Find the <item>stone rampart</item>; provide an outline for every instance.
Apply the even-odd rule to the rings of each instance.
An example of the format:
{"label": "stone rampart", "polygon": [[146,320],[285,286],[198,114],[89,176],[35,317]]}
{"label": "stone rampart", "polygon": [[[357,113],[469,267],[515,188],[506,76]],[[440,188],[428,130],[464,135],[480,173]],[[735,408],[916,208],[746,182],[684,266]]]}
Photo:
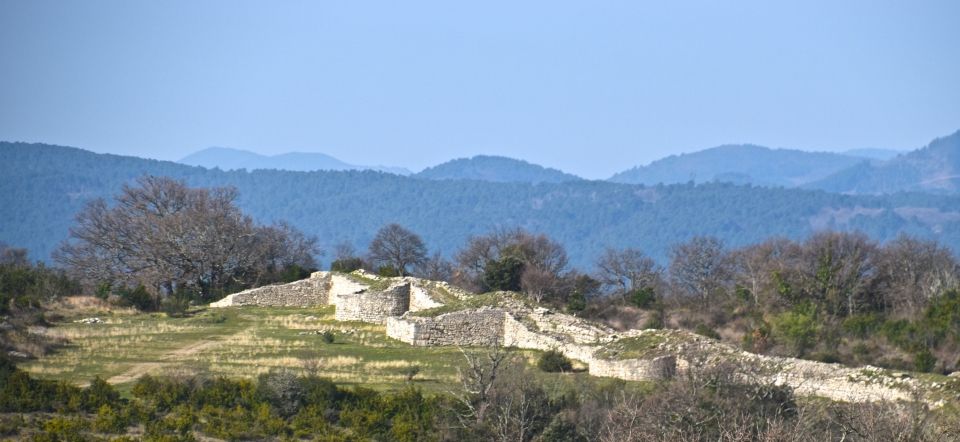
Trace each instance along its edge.
{"label": "stone rampart", "polygon": [[[870,367],[854,368],[797,359],[770,357],[752,354],[712,340],[677,330],[632,330],[621,333],[576,317],[540,308],[530,308],[508,297],[495,307],[459,310],[433,317],[415,315],[410,313],[442,306],[451,300],[465,299],[471,295],[444,284],[415,278],[384,278],[362,273],[351,275],[327,272],[316,272],[306,279],[288,284],[266,286],[237,293],[211,304],[211,307],[246,306],[309,306],[335,305],[335,319],[342,321],[358,321],[385,324],[387,336],[417,346],[486,346],[496,344],[528,349],[561,351],[567,357],[587,363],[591,375],[635,381],[667,379],[686,372],[723,364],[736,368],[738,375],[748,382],[763,382],[789,386],[798,394],[819,396],[841,401],[860,402],[883,400],[912,400],[912,392],[927,385],[907,375]],[[633,359],[617,359],[599,351],[606,345],[649,334],[663,339],[652,356]]]}
{"label": "stone rampart", "polygon": [[596,376],[609,377],[632,381],[642,381],[670,379],[675,375],[677,366],[676,357],[671,354],[650,359],[637,359],[615,360],[595,358],[589,362],[589,374]]}
{"label": "stone rampart", "polygon": [[402,282],[390,286],[386,289],[381,291],[364,291],[348,293],[338,293],[332,300],[335,306],[335,319],[339,321],[358,321],[385,324],[388,317],[401,315],[409,310],[410,302],[411,284]]}
{"label": "stone rampart", "polygon": [[506,314],[504,310],[492,308],[481,308],[476,310],[468,310],[453,312],[434,317],[418,317],[407,314],[400,318],[388,318],[387,323],[387,335],[403,342],[419,346],[485,346],[501,343],[503,338],[504,321]]}
{"label": "stone rampart", "polygon": [[306,307],[328,304],[328,294],[331,283],[331,278],[329,272],[315,272],[309,278],[287,284],[270,285],[247,290],[232,294],[216,302],[210,304],[211,307],[246,306],[252,305],[257,306],[291,306]]}

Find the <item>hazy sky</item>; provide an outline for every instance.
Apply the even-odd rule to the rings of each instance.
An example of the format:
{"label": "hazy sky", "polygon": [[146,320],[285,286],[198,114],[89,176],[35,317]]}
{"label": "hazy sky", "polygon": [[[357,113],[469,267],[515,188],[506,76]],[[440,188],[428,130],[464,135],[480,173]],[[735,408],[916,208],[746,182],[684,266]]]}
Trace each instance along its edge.
{"label": "hazy sky", "polygon": [[742,142],[817,150],[875,147],[909,149],[960,128],[960,1],[587,1],[427,2],[405,1],[74,1],[0,0],[0,140],[42,142],[76,146],[98,151],[174,160],[207,146],[231,146],[269,154],[290,151],[321,151],[352,163],[398,165],[415,170],[456,157],[485,153],[513,156],[596,179],[674,153]]}

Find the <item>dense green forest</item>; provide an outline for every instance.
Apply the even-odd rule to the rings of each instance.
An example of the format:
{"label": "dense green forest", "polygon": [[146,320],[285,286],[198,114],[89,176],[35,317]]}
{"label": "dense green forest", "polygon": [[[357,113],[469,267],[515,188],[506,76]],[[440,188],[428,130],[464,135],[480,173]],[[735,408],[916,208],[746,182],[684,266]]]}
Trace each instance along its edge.
{"label": "dense green forest", "polygon": [[124,185],[145,174],[184,179],[188,185],[200,187],[235,186],[239,191],[238,206],[262,224],[284,220],[308,234],[317,235],[324,250],[345,241],[363,249],[379,227],[395,221],[422,235],[428,249],[450,255],[471,235],[485,233],[496,227],[521,227],[532,232],[543,232],[566,246],[574,266],[589,268],[606,246],[636,247],[663,262],[672,246],[697,235],[714,235],[732,247],[780,236],[799,240],[821,229],[859,230],[882,242],[904,233],[940,242],[954,250],[960,249],[960,196],[909,194],[857,197],[813,191],[718,184],[654,186],[628,185],[593,181],[539,184],[425,180],[369,171],[359,172],[218,171],[153,160],[92,153],[81,149],[37,144],[2,143],[0,170],[0,241],[30,250],[33,256],[46,259],[67,235],[77,213],[93,198],[110,198]]}

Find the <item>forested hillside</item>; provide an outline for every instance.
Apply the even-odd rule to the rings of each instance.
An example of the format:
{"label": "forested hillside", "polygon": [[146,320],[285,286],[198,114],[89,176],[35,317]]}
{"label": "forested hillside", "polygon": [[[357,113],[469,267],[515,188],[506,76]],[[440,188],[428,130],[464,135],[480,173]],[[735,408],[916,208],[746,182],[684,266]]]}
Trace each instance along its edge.
{"label": "forested hillside", "polygon": [[863,194],[875,194],[908,191],[920,191],[938,193],[955,193],[960,191],[960,130],[951,135],[936,139],[924,148],[896,157],[885,163],[875,164],[864,163],[837,173],[822,180],[812,183],[807,187],[837,192]]}
{"label": "forested hillside", "polygon": [[753,145],[725,145],[687,154],[674,155],[614,175],[610,180],[614,182],[633,184],[673,184],[691,181],[701,183],[714,181],[756,185],[793,187],[825,177],[867,160],[863,157],[825,152],[810,152],[786,149],[774,149]]}
{"label": "forested hillside", "polygon": [[885,196],[847,196],[817,191],[765,188],[724,184],[645,186],[592,181],[540,184],[425,180],[369,171],[359,172],[218,171],[167,162],[92,153],[81,149],[37,144],[1,143],[0,164],[0,241],[29,249],[34,257],[47,257],[67,235],[76,214],[90,199],[115,195],[123,185],[144,174],[169,176],[199,187],[232,185],[240,191],[239,206],[262,224],[284,219],[305,232],[317,235],[326,250],[345,240],[363,249],[380,226],[395,221],[422,235],[429,249],[449,253],[461,246],[469,235],[484,233],[495,227],[518,227],[547,234],[567,247],[573,265],[589,268],[605,247],[637,247],[662,260],[673,245],[696,235],[715,235],[731,247],[761,241],[773,236],[802,238],[819,229],[858,229],[878,240],[889,240],[901,232],[937,240],[955,250],[960,249],[960,197],[913,194]]}
{"label": "forested hillside", "polygon": [[577,176],[565,173],[556,169],[548,168],[520,160],[504,157],[479,155],[468,159],[464,158],[452,160],[439,165],[428,168],[415,175],[415,177],[439,180],[473,180],[497,182],[557,183],[582,179]]}

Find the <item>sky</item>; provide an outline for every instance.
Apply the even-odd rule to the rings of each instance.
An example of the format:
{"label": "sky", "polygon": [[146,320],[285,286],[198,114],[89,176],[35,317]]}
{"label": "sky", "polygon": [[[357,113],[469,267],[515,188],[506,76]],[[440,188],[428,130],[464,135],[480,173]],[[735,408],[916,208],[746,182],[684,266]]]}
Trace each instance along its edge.
{"label": "sky", "polygon": [[960,1],[766,1],[442,1],[100,1],[0,0],[0,140],[63,144],[100,152],[175,160],[208,146],[225,146],[272,154],[294,151],[322,152],[351,163],[402,166],[415,171],[450,159],[482,154],[511,156],[595,179],[669,155],[730,143],[834,151],[856,148],[914,149],[960,128]]}

